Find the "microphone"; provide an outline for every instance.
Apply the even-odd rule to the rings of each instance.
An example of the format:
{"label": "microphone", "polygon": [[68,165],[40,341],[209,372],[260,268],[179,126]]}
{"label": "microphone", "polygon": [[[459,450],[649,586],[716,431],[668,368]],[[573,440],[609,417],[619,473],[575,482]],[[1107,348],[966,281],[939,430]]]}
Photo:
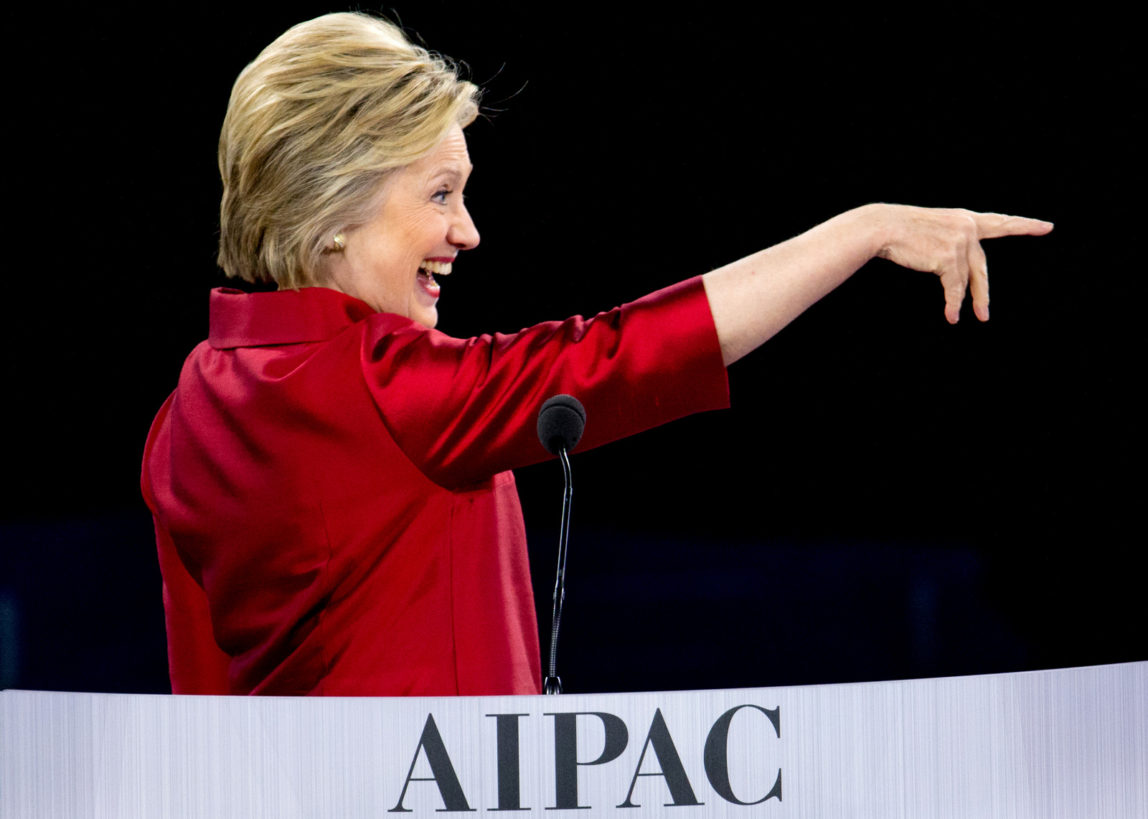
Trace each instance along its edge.
{"label": "microphone", "polygon": [[538,436],[542,444],[551,454],[558,455],[561,449],[571,451],[579,442],[583,432],[586,420],[586,412],[580,401],[571,395],[559,394],[550,398],[543,404],[538,416],[537,427]]}
{"label": "microphone", "polygon": [[585,409],[577,399],[570,395],[558,394],[547,400],[540,409],[537,426],[540,442],[550,452],[558,456],[563,466],[564,480],[564,491],[555,586],[553,596],[552,623],[548,672],[543,685],[544,694],[562,694],[562,683],[556,672],[556,658],[561,615],[565,596],[565,572],[572,492],[571,472],[568,454],[579,442],[584,429],[586,418]]}

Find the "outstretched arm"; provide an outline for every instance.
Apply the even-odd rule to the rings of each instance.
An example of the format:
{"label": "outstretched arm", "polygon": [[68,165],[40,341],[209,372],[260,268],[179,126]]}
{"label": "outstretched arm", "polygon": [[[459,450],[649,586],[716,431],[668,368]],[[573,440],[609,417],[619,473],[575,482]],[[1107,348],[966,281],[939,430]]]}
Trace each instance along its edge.
{"label": "outstretched arm", "polygon": [[987,264],[980,240],[1011,235],[1044,235],[1054,227],[1049,222],[1000,214],[944,209],[930,209],[896,205],[873,204],[845,212],[792,239],[736,261],[702,276],[726,366],[755,349],[874,257],[882,257],[908,268],[936,274],[944,287],[946,320],[955,325],[967,289],[971,290],[975,313],[981,321],[989,320]]}

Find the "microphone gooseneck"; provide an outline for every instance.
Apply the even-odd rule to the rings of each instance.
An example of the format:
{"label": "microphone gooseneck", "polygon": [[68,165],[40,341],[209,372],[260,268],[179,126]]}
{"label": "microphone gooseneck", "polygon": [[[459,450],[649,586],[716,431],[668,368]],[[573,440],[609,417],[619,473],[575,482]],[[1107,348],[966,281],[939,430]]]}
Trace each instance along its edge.
{"label": "microphone gooseneck", "polygon": [[547,400],[540,409],[537,428],[540,441],[547,450],[558,456],[562,464],[564,477],[564,490],[555,586],[553,596],[552,623],[548,670],[543,686],[544,694],[562,694],[562,685],[556,671],[557,648],[561,617],[565,594],[565,573],[572,493],[572,478],[568,452],[575,447],[580,440],[585,425],[586,415],[584,407],[577,399],[570,395],[558,394]]}

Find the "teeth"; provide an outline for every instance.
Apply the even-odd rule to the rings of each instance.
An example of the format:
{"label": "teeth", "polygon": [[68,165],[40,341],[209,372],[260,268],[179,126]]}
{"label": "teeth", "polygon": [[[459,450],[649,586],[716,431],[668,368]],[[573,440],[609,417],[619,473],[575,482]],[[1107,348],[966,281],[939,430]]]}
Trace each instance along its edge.
{"label": "teeth", "polygon": [[452,263],[448,262],[440,262],[428,260],[423,260],[420,264],[420,271],[431,274],[436,274],[447,275],[451,273]]}

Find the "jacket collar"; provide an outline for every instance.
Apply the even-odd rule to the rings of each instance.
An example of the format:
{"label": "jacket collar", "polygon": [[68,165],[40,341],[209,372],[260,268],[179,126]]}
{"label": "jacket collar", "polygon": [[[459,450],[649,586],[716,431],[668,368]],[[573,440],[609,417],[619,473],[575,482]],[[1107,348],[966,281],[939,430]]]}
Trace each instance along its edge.
{"label": "jacket collar", "polygon": [[353,324],[375,314],[374,310],[364,302],[335,290],[321,287],[309,287],[296,290],[249,293],[230,288],[213,288],[210,297],[210,317],[209,344],[216,349],[325,341]]}

